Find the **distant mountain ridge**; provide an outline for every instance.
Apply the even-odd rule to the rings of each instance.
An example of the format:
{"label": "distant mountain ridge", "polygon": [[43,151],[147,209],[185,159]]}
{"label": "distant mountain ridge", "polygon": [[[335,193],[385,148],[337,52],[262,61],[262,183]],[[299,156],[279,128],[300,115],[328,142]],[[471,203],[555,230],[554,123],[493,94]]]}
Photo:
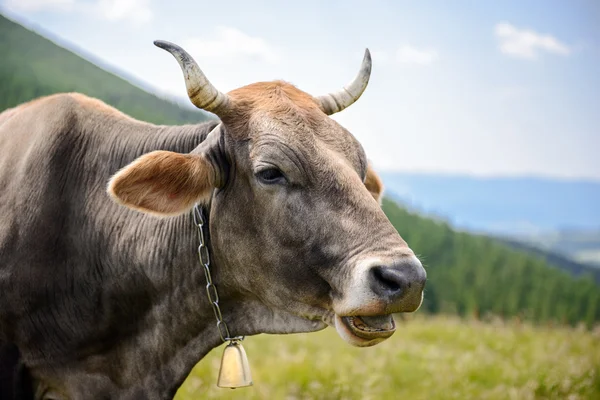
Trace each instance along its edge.
{"label": "distant mountain ridge", "polygon": [[454,175],[381,172],[388,196],[417,212],[448,222],[457,229],[498,237],[512,247],[540,256],[549,262],[575,274],[590,272],[596,277],[600,267],[600,182],[526,177],[492,177],[488,178]]}
{"label": "distant mountain ridge", "polygon": [[593,265],[577,262],[563,255],[558,253],[553,250],[543,249],[527,242],[513,239],[496,237],[495,239],[517,250],[523,251],[532,254],[546,261],[551,265],[555,266],[576,276],[589,275],[593,277],[596,283],[600,284],[600,268]]}
{"label": "distant mountain ridge", "polygon": [[516,236],[544,233],[567,229],[582,230],[600,230],[600,182],[543,178],[521,177],[483,178],[467,176],[390,172],[382,172],[381,174],[389,194],[416,209],[431,215],[436,215],[445,219],[458,228],[479,232]]}

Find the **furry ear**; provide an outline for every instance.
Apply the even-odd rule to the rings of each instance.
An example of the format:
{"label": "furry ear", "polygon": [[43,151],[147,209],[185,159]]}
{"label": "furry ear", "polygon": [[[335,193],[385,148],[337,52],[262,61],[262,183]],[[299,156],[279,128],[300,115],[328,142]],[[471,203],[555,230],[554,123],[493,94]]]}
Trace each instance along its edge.
{"label": "furry ear", "polygon": [[367,168],[366,176],[364,184],[371,194],[378,202],[381,206],[382,202],[383,194],[384,190],[384,186],[379,176],[375,172],[370,162],[369,161]]}
{"label": "furry ear", "polygon": [[181,214],[191,209],[195,203],[209,199],[214,186],[215,174],[214,167],[207,161],[203,155],[189,154],[183,154],[167,151],[154,151],[140,157],[119,171],[110,179],[107,191],[116,202],[130,208],[160,216],[168,216]]}

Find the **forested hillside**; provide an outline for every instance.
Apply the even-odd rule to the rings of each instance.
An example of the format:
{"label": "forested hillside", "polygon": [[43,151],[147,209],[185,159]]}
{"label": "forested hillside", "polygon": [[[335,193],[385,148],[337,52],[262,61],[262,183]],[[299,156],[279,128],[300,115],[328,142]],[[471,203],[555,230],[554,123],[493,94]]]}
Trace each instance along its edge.
{"label": "forested hillside", "polygon": [[[567,323],[585,322],[590,325],[600,320],[600,287],[590,278],[576,278],[550,266],[542,259],[510,248],[493,239],[454,231],[445,223],[426,218],[407,211],[388,199],[384,201],[384,210],[403,237],[423,260],[428,272],[424,309],[433,313],[456,313],[460,315],[481,315],[492,314],[506,317],[519,316],[536,321],[554,320]],[[189,110],[161,99],[140,89],[11,21],[0,15],[0,111],[4,109],[39,96],[57,92],[78,91],[101,99],[134,117],[156,123],[189,123],[203,120],[208,116],[200,111]]]}
{"label": "forested hillside", "polygon": [[390,200],[384,200],[383,207],[390,220],[410,246],[421,258],[428,272],[428,280],[423,307],[431,313],[456,313],[463,315],[483,316],[490,314],[506,317],[516,316],[537,321],[555,321],[571,324],[583,320],[590,325],[600,320],[600,288],[590,276],[576,278],[547,264],[542,258],[514,250],[492,238],[454,231],[444,222],[432,220],[409,212]]}
{"label": "forested hillside", "polygon": [[61,92],[77,91],[100,99],[133,117],[150,122],[166,124],[179,124],[204,121],[209,115],[200,110],[188,109],[162,99],[135,86],[123,79],[105,71],[92,63],[65,49],[12,21],[0,15],[0,111],[41,96]]}

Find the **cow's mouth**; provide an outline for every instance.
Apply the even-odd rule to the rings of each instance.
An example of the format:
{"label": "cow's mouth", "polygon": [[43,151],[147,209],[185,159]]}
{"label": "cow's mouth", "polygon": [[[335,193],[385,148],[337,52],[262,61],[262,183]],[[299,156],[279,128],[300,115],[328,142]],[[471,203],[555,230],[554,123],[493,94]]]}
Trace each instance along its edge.
{"label": "cow's mouth", "polygon": [[363,347],[372,346],[392,336],[396,329],[395,323],[391,315],[375,316],[340,316],[336,315],[335,320],[335,327],[341,337],[351,344],[356,346]]}

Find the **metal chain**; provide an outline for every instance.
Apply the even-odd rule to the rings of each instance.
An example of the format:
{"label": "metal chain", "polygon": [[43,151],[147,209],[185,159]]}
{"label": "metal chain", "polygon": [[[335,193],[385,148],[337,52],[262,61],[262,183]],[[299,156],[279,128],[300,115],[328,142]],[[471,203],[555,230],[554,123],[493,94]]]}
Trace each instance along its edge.
{"label": "metal chain", "polygon": [[216,286],[213,284],[210,268],[210,259],[208,247],[206,245],[204,230],[205,223],[202,209],[196,204],[193,209],[194,222],[198,229],[199,244],[198,253],[200,263],[203,267],[207,283],[206,288],[207,295],[212,307],[217,323],[217,327],[220,336],[223,342],[232,341],[240,341],[244,339],[244,336],[231,337],[229,330],[226,323],[223,318],[219,304],[219,298]]}

